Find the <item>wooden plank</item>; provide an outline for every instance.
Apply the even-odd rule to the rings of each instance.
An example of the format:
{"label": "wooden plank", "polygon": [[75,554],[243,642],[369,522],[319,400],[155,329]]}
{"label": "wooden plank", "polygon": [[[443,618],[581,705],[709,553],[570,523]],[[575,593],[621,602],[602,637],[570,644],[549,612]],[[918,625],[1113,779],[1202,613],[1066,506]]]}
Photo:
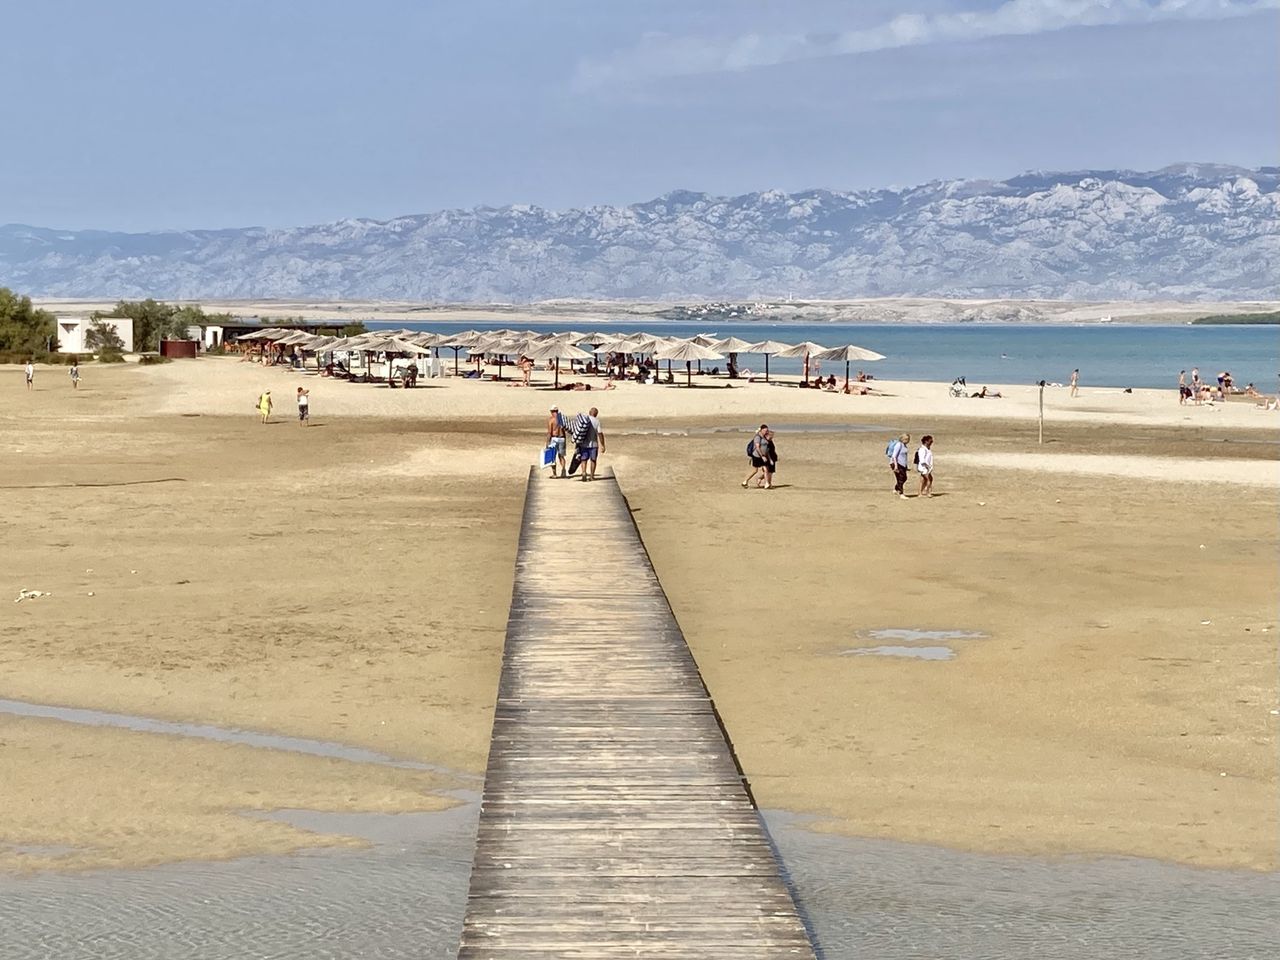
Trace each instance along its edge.
{"label": "wooden plank", "polygon": [[482,807],[459,959],[554,958],[601,960],[623,956],[813,960],[814,952],[701,676],[650,563],[623,497],[610,475],[592,483],[550,482],[533,473],[527,494]]}

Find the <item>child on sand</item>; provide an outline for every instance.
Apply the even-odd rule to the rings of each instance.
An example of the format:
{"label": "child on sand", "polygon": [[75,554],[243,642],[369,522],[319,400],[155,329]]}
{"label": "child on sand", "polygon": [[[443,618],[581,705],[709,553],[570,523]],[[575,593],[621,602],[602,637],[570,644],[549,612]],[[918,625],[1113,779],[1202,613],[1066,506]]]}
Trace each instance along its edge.
{"label": "child on sand", "polygon": [[299,422],[306,426],[309,421],[309,391],[300,386],[297,389],[297,401]]}
{"label": "child on sand", "polygon": [[260,396],[257,404],[257,408],[261,415],[261,423],[265,424],[268,423],[272,407],[271,392],[268,390],[263,392]]}

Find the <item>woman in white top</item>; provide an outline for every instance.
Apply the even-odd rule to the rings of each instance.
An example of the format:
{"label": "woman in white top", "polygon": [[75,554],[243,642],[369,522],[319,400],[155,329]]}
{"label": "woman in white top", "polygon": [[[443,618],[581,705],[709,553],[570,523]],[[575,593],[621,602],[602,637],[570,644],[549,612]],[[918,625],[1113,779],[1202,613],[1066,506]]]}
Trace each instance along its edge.
{"label": "woman in white top", "polygon": [[933,475],[932,471],[933,465],[933,458],[931,450],[933,439],[932,435],[924,435],[921,440],[921,445],[917,450],[915,457],[916,466],[920,476],[920,496],[932,497]]}

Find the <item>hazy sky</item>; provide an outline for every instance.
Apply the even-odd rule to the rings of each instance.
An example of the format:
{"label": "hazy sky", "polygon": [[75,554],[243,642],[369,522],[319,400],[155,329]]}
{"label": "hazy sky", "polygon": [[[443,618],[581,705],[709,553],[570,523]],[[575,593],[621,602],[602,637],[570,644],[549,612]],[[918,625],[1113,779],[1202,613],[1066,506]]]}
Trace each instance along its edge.
{"label": "hazy sky", "polygon": [[553,207],[641,201],[680,187],[729,194],[769,188],[864,188],[962,176],[1001,178],[1029,169],[1156,168],[1178,160],[1213,161],[1253,166],[1280,163],[1280,0],[749,0],[210,0],[4,1],[4,74],[0,91],[0,222],[115,229],[307,224],[357,215],[378,218],[484,204],[531,203]]}

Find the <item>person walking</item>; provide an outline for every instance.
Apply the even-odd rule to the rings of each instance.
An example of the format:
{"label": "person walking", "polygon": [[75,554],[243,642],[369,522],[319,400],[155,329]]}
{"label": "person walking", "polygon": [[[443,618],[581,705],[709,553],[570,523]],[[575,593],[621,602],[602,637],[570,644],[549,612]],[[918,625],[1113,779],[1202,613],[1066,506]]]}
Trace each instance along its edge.
{"label": "person walking", "polygon": [[933,479],[933,463],[932,446],[934,438],[930,435],[924,435],[921,440],[921,444],[915,454],[915,464],[920,477],[919,497],[932,497]]}
{"label": "person walking", "polygon": [[80,375],[78,366],[78,362],[73,361],[69,369],[69,374],[73,389],[78,389],[78,385],[80,381]]}
{"label": "person walking", "polygon": [[904,488],[908,473],[908,464],[910,435],[904,432],[895,440],[891,441],[886,451],[886,456],[895,479],[894,492],[902,499],[907,499]]}
{"label": "person walking", "polygon": [[299,422],[304,426],[309,425],[309,391],[299,385],[296,396]]}
{"label": "person walking", "polygon": [[776,472],[778,457],[776,445],[774,441],[774,434],[772,430],[766,429],[763,435],[763,449],[765,462],[764,477],[761,484],[764,489],[772,489],[774,476]]}
{"label": "person walking", "polygon": [[258,400],[257,407],[261,416],[261,423],[268,424],[270,414],[272,409],[272,400],[270,390],[262,392]]}
{"label": "person walking", "polygon": [[582,463],[582,482],[594,481],[599,454],[605,453],[605,438],[597,407],[591,407],[586,418],[586,426],[583,436],[583,442],[578,446],[577,454]]}
{"label": "person walking", "polygon": [[1077,397],[1079,394],[1079,369],[1077,368],[1072,371],[1070,378],[1070,397]]}
{"label": "person walking", "polygon": [[556,405],[551,405],[546,425],[547,433],[547,446],[553,448],[555,452],[555,459],[559,465],[559,475],[556,469],[556,462],[552,462],[550,478],[555,478],[559,476],[565,479],[568,475],[566,464],[566,427],[564,418]]}
{"label": "person walking", "polygon": [[765,435],[768,431],[767,424],[762,424],[748,443],[746,450],[752,468],[751,471],[741,484],[744,489],[748,488],[752,482],[762,470],[768,470],[767,449],[765,443]]}
{"label": "person walking", "polygon": [[34,389],[33,383],[35,370],[33,360],[29,358],[24,367],[25,381],[27,390],[30,391]]}

